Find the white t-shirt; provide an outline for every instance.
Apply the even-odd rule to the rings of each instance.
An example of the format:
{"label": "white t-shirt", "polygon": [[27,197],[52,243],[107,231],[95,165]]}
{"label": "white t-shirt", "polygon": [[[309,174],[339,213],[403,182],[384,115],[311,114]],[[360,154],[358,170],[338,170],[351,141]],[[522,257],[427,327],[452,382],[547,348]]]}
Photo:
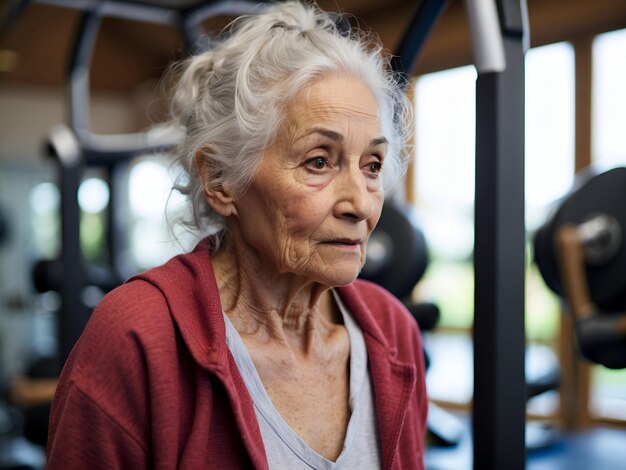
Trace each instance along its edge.
{"label": "white t-shirt", "polygon": [[337,294],[333,291],[334,297],[341,312],[350,340],[350,380],[349,405],[351,413],[342,451],[335,462],[327,459],[309,447],[286,422],[275,408],[262,383],[243,341],[225,313],[227,344],[237,364],[245,384],[252,398],[270,469],[275,470],[323,469],[344,470],[355,469],[364,470],[381,468],[381,461],[373,392],[368,366],[367,353],[362,332]]}

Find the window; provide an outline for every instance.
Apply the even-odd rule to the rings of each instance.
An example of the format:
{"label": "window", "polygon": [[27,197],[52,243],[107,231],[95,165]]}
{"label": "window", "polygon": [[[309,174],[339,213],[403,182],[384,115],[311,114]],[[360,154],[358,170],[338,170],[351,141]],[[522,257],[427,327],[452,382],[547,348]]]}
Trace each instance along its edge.
{"label": "window", "polygon": [[592,136],[593,160],[602,164],[611,166],[626,165],[626,29],[599,35],[595,40],[593,46],[593,83]]}
{"label": "window", "polygon": [[420,284],[420,296],[435,299],[442,311],[440,326],[469,328],[473,320],[473,270],[471,262],[474,232],[473,225],[475,146],[475,85],[476,73],[474,67],[464,67],[422,76],[416,83],[416,140],[415,183],[416,204],[422,215],[421,219],[432,259],[426,275]]}
{"label": "window", "polygon": [[59,195],[56,186],[51,182],[54,178],[53,169],[48,165],[33,164],[29,162],[2,160],[0,164],[0,208],[7,224],[5,237],[0,239],[0,331],[0,343],[2,347],[0,358],[0,381],[11,378],[25,370],[34,354],[51,354],[56,347],[53,309],[58,308],[58,298],[34,298],[34,278],[32,270],[35,263],[42,258],[52,258],[57,256],[60,248]]}
{"label": "window", "polygon": [[47,259],[54,259],[59,255],[61,241],[60,230],[60,195],[57,185],[49,181],[45,181],[38,184],[31,189],[29,194],[30,230],[32,234],[33,252],[35,257]]}
{"label": "window", "polygon": [[171,229],[172,225],[186,208],[186,198],[176,191],[172,190],[172,176],[168,170],[169,161],[164,156],[158,157],[137,159],[131,166],[129,175],[128,190],[130,222],[129,228],[130,248],[133,264],[140,270],[146,269],[161,264],[184,249],[192,248],[195,238],[188,233],[174,233]]}
{"label": "window", "polygon": [[532,49],[526,55],[526,108],[525,131],[526,224],[528,229],[533,231],[541,225],[545,219],[551,204],[569,190],[573,182],[574,168],[574,53],[570,43],[558,43]]}
{"label": "window", "polygon": [[101,178],[96,176],[90,176],[83,180],[78,189],[78,199],[80,210],[80,240],[82,252],[86,260],[90,262],[103,263],[106,255],[105,248],[105,235],[107,219],[106,209],[109,203],[109,187],[105,181]]}
{"label": "window", "polygon": [[[427,340],[433,361],[428,378],[429,393],[434,398],[446,402],[463,403],[472,398],[472,347],[469,333],[473,320],[473,273],[472,258],[474,230],[473,223],[475,156],[475,85],[476,73],[474,67],[462,67],[425,75],[417,79],[415,90],[416,116],[416,158],[414,168],[415,200],[431,254],[431,263],[418,288],[420,298],[431,300],[438,304],[441,310],[440,330]],[[526,57],[526,222],[529,235],[545,220],[550,204],[565,193],[572,184],[574,168],[574,59],[572,47],[564,42],[531,50]],[[554,348],[558,332],[560,310],[556,297],[548,291],[534,266],[529,263],[526,285],[526,327],[528,339]],[[553,398],[531,406],[534,413],[553,414],[557,403]],[[545,350],[531,357],[545,356]]]}
{"label": "window", "polygon": [[422,76],[417,81],[415,89],[416,119],[415,203],[418,207],[431,258],[428,269],[418,286],[420,298],[434,301],[440,307],[441,317],[438,330],[427,339],[426,347],[431,359],[427,382],[430,396],[437,400],[450,403],[466,403],[471,400],[473,383],[472,342],[468,333],[473,321],[473,304],[474,286],[472,258],[474,235],[473,219],[475,154],[475,88],[476,72],[474,67],[468,66]]}
{"label": "window", "polygon": [[[526,228],[530,237],[546,219],[553,203],[567,192],[573,183],[574,169],[574,53],[570,43],[559,43],[532,49],[527,53],[526,62],[525,177],[526,205]],[[534,264],[530,264],[527,271],[526,282],[526,331],[528,340],[553,342],[557,334],[560,311],[557,298],[546,287]],[[530,254],[532,247],[529,243],[528,249]]]}

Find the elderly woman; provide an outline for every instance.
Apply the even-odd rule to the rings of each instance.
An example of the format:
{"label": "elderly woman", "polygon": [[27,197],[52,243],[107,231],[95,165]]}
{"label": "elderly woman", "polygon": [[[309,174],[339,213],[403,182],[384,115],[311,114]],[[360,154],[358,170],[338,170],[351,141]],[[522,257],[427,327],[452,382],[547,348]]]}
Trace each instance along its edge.
{"label": "elderly woman", "polygon": [[403,148],[409,104],[394,82],[378,49],[358,37],[348,37],[337,29],[332,16],[296,2],[288,2],[236,22],[226,40],[183,64],[173,100],[173,114],[186,133],[177,155],[186,173],[186,183],[180,187],[190,198],[198,227],[211,233],[193,252],[175,257],[166,264],[135,277],[108,295],[99,305],[64,368],[52,410],[47,468],[264,469],[389,468],[422,469],[427,400],[420,337],[416,324],[397,300],[377,285],[355,280],[364,262],[367,241],[381,214],[384,187],[398,178],[404,167]]}

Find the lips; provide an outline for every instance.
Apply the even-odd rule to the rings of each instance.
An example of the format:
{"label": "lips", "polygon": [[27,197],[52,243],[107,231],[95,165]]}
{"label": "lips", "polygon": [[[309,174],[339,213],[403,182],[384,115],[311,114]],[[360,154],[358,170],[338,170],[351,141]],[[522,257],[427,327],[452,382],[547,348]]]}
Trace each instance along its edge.
{"label": "lips", "polygon": [[359,245],[363,242],[362,241],[361,239],[350,239],[344,238],[346,239],[337,239],[325,241],[324,243],[331,244],[339,245],[354,246]]}

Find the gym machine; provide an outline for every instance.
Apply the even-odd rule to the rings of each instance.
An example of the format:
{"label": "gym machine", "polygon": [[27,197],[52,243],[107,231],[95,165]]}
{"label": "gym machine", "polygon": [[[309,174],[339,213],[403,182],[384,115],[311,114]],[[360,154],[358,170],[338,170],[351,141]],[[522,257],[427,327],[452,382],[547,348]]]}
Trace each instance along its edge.
{"label": "gym machine", "polygon": [[[192,2],[163,1],[152,4],[117,0],[20,0],[11,5],[5,24],[13,23],[29,3],[41,3],[82,11],[82,16],[71,56],[68,74],[68,124],[58,125],[51,129],[47,141],[47,153],[57,162],[61,197],[62,248],[60,259],[38,264],[36,274],[40,289],[53,287],[60,293],[61,303],[58,325],[60,356],[63,362],[81,333],[91,313],[91,309],[83,300],[85,289],[93,285],[106,292],[134,273],[125,261],[126,237],[122,230],[125,220],[120,199],[129,162],[136,157],[165,151],[175,145],[179,136],[169,128],[156,128],[144,133],[117,135],[100,135],[91,131],[90,112],[89,69],[100,25],[104,17],[176,26],[180,31],[188,53],[198,52],[203,34],[202,22],[208,18],[221,15],[238,16],[260,11],[258,5],[250,1],[231,1],[227,0]],[[109,188],[110,199],[107,208],[106,254],[108,259],[104,267],[88,266],[84,261],[80,246],[80,212],[77,195],[83,173],[86,168],[98,168],[102,170]]]}
{"label": "gym machine", "polygon": [[555,211],[534,236],[535,260],[548,287],[565,300],[568,311],[572,316],[576,341],[580,354],[589,361],[615,369],[626,369],[626,166],[603,171],[590,167],[577,175],[572,191],[560,200]]}
{"label": "gym machine", "polygon": [[[473,429],[473,464],[476,469],[501,469],[522,470],[525,466],[525,412],[526,408],[524,322],[525,223],[524,216],[524,56],[529,44],[528,18],[525,0],[466,0],[478,79],[476,85],[476,113],[475,250],[474,360]],[[424,0],[420,5],[398,49],[399,62],[410,72],[429,30],[445,5],[443,0]]]}

